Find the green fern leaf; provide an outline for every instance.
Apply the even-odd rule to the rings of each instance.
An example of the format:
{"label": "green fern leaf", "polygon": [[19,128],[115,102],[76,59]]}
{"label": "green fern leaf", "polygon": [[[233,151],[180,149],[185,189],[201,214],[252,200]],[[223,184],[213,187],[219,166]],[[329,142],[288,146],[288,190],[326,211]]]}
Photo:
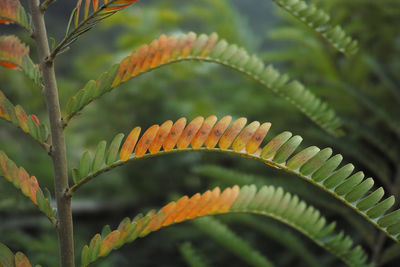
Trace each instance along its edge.
{"label": "green fern leaf", "polygon": [[10,159],[7,156],[3,151],[0,151],[0,175],[7,179],[10,182],[17,188],[20,189],[23,194],[29,198],[30,198],[34,205],[38,207],[49,219],[54,225],[56,221],[51,210],[49,200],[45,198],[42,191],[39,186],[38,182],[35,176],[31,176],[27,173],[23,167],[17,167],[15,163]]}
{"label": "green fern leaf", "polygon": [[0,89],[0,118],[12,123],[26,133],[30,135],[43,146],[47,151],[48,145],[44,143],[48,138],[48,132],[47,128],[44,124],[40,123],[36,115],[27,115],[23,108],[19,105],[15,106],[10,102]]}
{"label": "green fern leaf", "polygon": [[[198,38],[196,34],[191,32],[178,37],[174,35],[168,37],[164,35],[154,41],[149,45],[144,45],[127,57],[122,60],[119,67],[113,66],[111,70],[99,78],[96,82],[96,86],[93,90],[94,81],[91,81],[73,97],[69,101],[67,107],[67,116],[66,121],[68,121],[93,100],[123,83],[139,75],[167,64],[187,60],[194,60],[218,63],[246,74],[266,87],[287,100],[296,107],[318,125],[330,133],[337,135],[341,134],[340,128],[341,123],[331,108],[308,90],[298,81],[290,81],[289,76],[280,74],[275,68],[270,65],[266,67],[263,62],[255,56],[250,56],[245,50],[234,45],[230,45],[224,40],[218,41],[218,36],[214,33],[209,36],[201,34]],[[106,79],[108,81],[113,80],[111,84],[102,81]],[[93,92],[87,93],[89,85]],[[204,41],[206,37],[208,41]]]}
{"label": "green fern leaf", "polygon": [[332,26],[330,23],[330,17],[329,15],[312,4],[308,5],[305,1],[299,0],[272,0],[277,4],[293,16],[302,22],[307,26],[312,29],[320,35],[325,39],[335,48],[339,51],[347,55],[352,55],[356,53],[358,49],[358,42],[354,40],[349,36],[345,32],[340,25]]}

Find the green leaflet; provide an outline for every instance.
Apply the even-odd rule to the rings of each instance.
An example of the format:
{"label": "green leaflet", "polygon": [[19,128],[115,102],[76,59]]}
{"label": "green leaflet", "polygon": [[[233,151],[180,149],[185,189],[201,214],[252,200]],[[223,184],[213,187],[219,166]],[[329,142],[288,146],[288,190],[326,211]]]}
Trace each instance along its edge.
{"label": "green leaflet", "polygon": [[299,20],[322,36],[325,39],[335,48],[339,51],[347,55],[352,55],[356,53],[358,49],[358,42],[354,40],[349,36],[345,32],[339,25],[333,26],[330,23],[330,19],[329,15],[312,4],[308,5],[305,1],[299,0],[272,0],[277,4]]}
{"label": "green leaflet", "polygon": [[45,146],[45,142],[47,141],[49,134],[47,127],[43,123],[39,122],[35,115],[30,115],[28,116],[24,109],[19,105],[14,106],[6,97],[0,89],[0,118],[12,123],[13,124],[18,127],[26,133],[30,135],[36,140],[43,146]]}
{"label": "green leaflet", "polygon": [[83,155],[80,161],[80,167],[79,172],[80,178],[83,178],[87,176],[91,171],[92,162],[91,159],[90,155],[88,151],[86,151]]}
{"label": "green leaflet", "polygon": [[68,102],[66,108],[66,113],[70,116],[73,114],[75,114],[85,106],[87,105],[96,98],[102,95],[111,89],[111,85],[117,74],[120,66],[116,64],[112,66],[112,67],[109,71],[102,74],[96,81],[92,80],[89,81],[82,90],[80,90],[78,94],[71,98]]}
{"label": "green leaflet", "polygon": [[191,243],[187,242],[186,242],[179,247],[180,251],[188,266],[193,267],[205,267],[210,266],[205,262],[207,262],[204,258],[204,256],[199,253],[192,245]]}
{"label": "green leaflet", "polygon": [[97,171],[102,167],[104,160],[105,153],[107,142],[103,140],[98,145],[95,154],[92,167],[92,171],[95,172]]}
{"label": "green leaflet", "polygon": [[271,262],[263,255],[253,248],[244,240],[238,236],[233,232],[225,225],[214,218],[210,217],[205,217],[193,221],[193,224],[203,232],[208,235],[222,246],[229,250],[245,262],[252,266],[263,266],[267,267],[276,265]]}
{"label": "green leaflet", "polygon": [[8,247],[7,247],[2,243],[0,243],[0,264],[1,262],[2,266],[13,267],[15,266],[14,257],[14,255]]}
{"label": "green leaflet", "polygon": [[107,152],[106,157],[106,163],[107,165],[111,165],[116,160],[119,150],[124,134],[120,133],[121,134],[116,135],[112,141],[110,146]]}

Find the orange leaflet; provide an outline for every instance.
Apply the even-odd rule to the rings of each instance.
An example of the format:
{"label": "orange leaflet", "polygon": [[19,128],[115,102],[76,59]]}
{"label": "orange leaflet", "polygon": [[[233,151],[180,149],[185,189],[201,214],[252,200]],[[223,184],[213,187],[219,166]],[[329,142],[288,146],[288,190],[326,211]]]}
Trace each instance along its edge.
{"label": "orange leaflet", "polygon": [[169,133],[173,124],[174,123],[170,120],[168,120],[161,125],[157,133],[155,138],[148,149],[151,154],[158,153],[160,150],[162,146],[162,145],[168,136]]}
{"label": "orange leaflet", "polygon": [[168,214],[166,214],[166,216],[164,220],[161,224],[161,226],[165,226],[169,225],[174,222],[175,219],[181,211],[185,208],[189,201],[189,199],[187,196],[183,196],[185,197],[180,198],[176,203],[175,209],[173,210]]}
{"label": "orange leaflet", "polygon": [[8,159],[7,155],[2,151],[0,151],[0,167],[1,167],[5,178],[11,182],[11,180],[6,166]]}
{"label": "orange leaflet", "polygon": [[136,157],[141,157],[145,154],[151,143],[152,143],[156,136],[160,127],[158,126],[160,125],[154,125],[147,129],[146,131],[140,139],[135,149],[135,153]]}
{"label": "orange leaflet", "polygon": [[100,246],[100,248],[99,257],[103,256],[107,254],[111,251],[118,241],[119,240],[120,232],[117,230],[115,230],[107,235],[102,242]]}
{"label": "orange leaflet", "polygon": [[15,267],[31,267],[31,265],[28,259],[23,253],[20,252],[16,252],[14,260],[15,260]]}
{"label": "orange leaflet", "polygon": [[141,233],[140,235],[142,236],[154,231],[160,227],[162,222],[163,222],[166,215],[164,214],[166,213],[157,213],[152,217],[145,228]]}
{"label": "orange leaflet", "polygon": [[250,140],[258,128],[259,128],[260,124],[258,121],[254,121],[247,126],[245,128],[241,133],[235,140],[232,146],[233,150],[239,152],[243,150],[243,149]]}
{"label": "orange leaflet", "polygon": [[187,148],[190,143],[199,130],[202,125],[204,121],[204,118],[200,116],[199,116],[194,119],[194,120],[190,122],[183,132],[178,141],[177,144],[178,149],[183,149]]}
{"label": "orange leaflet", "polygon": [[36,115],[31,114],[30,116],[31,116],[37,126],[39,125],[39,120]]}
{"label": "orange leaflet", "polygon": [[227,197],[228,199],[231,193],[231,189],[230,188],[226,188],[220,195],[217,200],[213,203],[209,209],[209,210],[208,214],[212,214],[219,213],[219,209],[222,205],[226,199]]}
{"label": "orange leaflet", "polygon": [[188,32],[187,38],[184,43],[182,48],[181,49],[181,56],[182,58],[186,58],[190,53],[194,43],[196,39],[196,34],[192,32],[190,32],[189,34]]}
{"label": "orange leaflet", "polygon": [[98,0],[93,0],[93,9],[95,12],[98,8]]}
{"label": "orange leaflet", "polygon": [[[20,6],[21,8],[19,1],[13,0],[1,0],[0,3],[0,17],[5,17],[5,18],[0,19],[0,23],[10,24],[14,22],[12,21],[17,21],[20,11]],[[8,18],[10,19],[5,19]]]}
{"label": "orange leaflet", "polygon": [[137,62],[132,74],[131,77],[133,77],[141,73],[141,69],[144,61],[147,55],[149,49],[148,45],[145,44],[140,47],[138,51],[139,51]]}
{"label": "orange leaflet", "polygon": [[200,200],[198,201],[198,205],[193,208],[192,209],[187,215],[187,219],[191,219],[195,218],[201,209],[208,203],[211,198],[212,192],[209,190],[206,191],[206,192],[202,194]]}
{"label": "orange leaflet", "polygon": [[89,9],[91,1],[92,0],[86,0],[84,10],[84,18],[87,18],[88,17]]}
{"label": "orange leaflet", "polygon": [[175,211],[176,203],[177,202],[171,202],[169,203],[161,209],[158,213],[164,213],[165,215],[164,219],[161,222],[158,226],[154,228],[154,232],[155,231],[162,227],[165,220],[174,209]]}
{"label": "orange leaflet", "polygon": [[153,40],[148,48],[148,51],[146,56],[141,67],[140,72],[144,72],[148,70],[151,66],[151,64],[153,60],[155,54],[158,47],[158,42],[157,40]]}
{"label": "orange leaflet", "polygon": [[251,154],[257,151],[257,150],[267,134],[271,126],[271,123],[267,122],[268,123],[263,123],[257,130],[254,134],[250,141],[247,143],[246,147],[246,151]]}
{"label": "orange leaflet", "polygon": [[163,34],[158,38],[159,47],[158,54],[159,52],[160,56],[159,64],[163,64],[167,63],[170,55],[170,53],[168,50],[168,37],[164,34]]}
{"label": "orange leaflet", "polygon": [[175,219],[176,224],[177,223],[187,219],[188,214],[192,211],[193,208],[199,204],[199,200],[201,199],[201,195],[202,194],[198,193],[194,195],[189,199],[189,202],[185,208],[185,210],[180,213]]}
{"label": "orange leaflet", "polygon": [[6,68],[18,70],[22,69],[17,65],[9,62],[4,61],[0,61],[0,66],[2,66]]}
{"label": "orange leaflet", "polygon": [[214,148],[225,131],[228,127],[230,122],[231,122],[232,118],[231,116],[225,116],[215,125],[210,134],[207,138],[205,142],[206,147],[209,148]]}
{"label": "orange leaflet", "polygon": [[230,194],[223,203],[222,202],[219,208],[219,212],[222,213],[227,212],[236,200],[240,192],[240,190],[239,186],[236,185],[232,187],[232,190]]}
{"label": "orange leaflet", "polygon": [[183,131],[186,124],[186,118],[182,117],[175,122],[170,131],[168,136],[163,144],[163,147],[165,151],[169,151],[173,149]]}
{"label": "orange leaflet", "polygon": [[219,147],[222,149],[227,149],[231,145],[233,141],[240,132],[247,122],[247,119],[243,117],[242,117],[234,121],[230,127],[221,138],[219,142]]}
{"label": "orange leaflet", "polygon": [[[164,39],[160,37],[160,38],[156,40],[157,44],[157,46],[155,49],[153,60],[151,62],[151,68],[155,68],[159,66],[160,64],[161,59],[163,50],[165,49],[166,43],[166,36],[165,39]],[[164,43],[160,43],[163,41],[164,41]]]}
{"label": "orange leaflet", "polygon": [[138,140],[138,139],[141,129],[140,127],[135,127],[130,133],[127,138],[120,151],[120,157],[122,161],[127,161],[132,153],[133,150]]}
{"label": "orange leaflet", "polygon": [[[129,58],[129,62],[127,66],[126,65],[126,70],[122,78],[122,82],[124,82],[131,78],[131,74],[133,71],[136,65],[138,56],[138,52],[136,51],[134,51],[128,58]],[[122,64],[120,64],[120,71],[122,67]]]}
{"label": "orange leaflet", "polygon": [[22,192],[24,195],[29,197],[30,195],[30,190],[29,186],[30,186],[29,182],[30,178],[29,174],[26,172],[24,168],[20,167],[18,171],[18,176],[14,178],[17,180]]}
{"label": "orange leaflet", "polygon": [[204,58],[205,57],[209,54],[216,43],[218,39],[218,35],[216,33],[212,33],[209,37],[205,46],[203,50],[200,55],[200,57]]}
{"label": "orange leaflet", "polygon": [[113,81],[113,86],[115,86],[121,83],[123,78],[126,76],[127,68],[128,70],[129,60],[130,58],[128,57],[126,57],[121,61],[120,66],[118,73],[115,78],[114,83]]}
{"label": "orange leaflet", "polygon": [[204,216],[209,214],[210,210],[215,203],[218,199],[220,195],[220,189],[219,187],[215,187],[212,192],[209,200],[207,204],[202,207],[202,210],[201,208],[196,216],[197,217]]}
{"label": "orange leaflet", "polygon": [[31,199],[34,204],[37,205],[36,193],[39,188],[38,182],[35,176],[32,176],[29,180],[30,196]]}
{"label": "orange leaflet", "polygon": [[13,21],[6,19],[0,19],[0,23],[5,24],[12,24],[13,22]]}
{"label": "orange leaflet", "polygon": [[11,35],[9,36],[0,36],[0,65],[7,68],[16,69],[21,69],[23,57],[29,54],[29,48],[20,41],[16,36]]}
{"label": "orange leaflet", "polygon": [[205,119],[203,123],[195,136],[192,140],[191,145],[192,147],[196,149],[201,147],[209,134],[210,133],[212,128],[215,124],[217,120],[217,117],[213,115]]}
{"label": "orange leaflet", "polygon": [[117,229],[120,233],[120,240],[126,240],[124,239],[128,236],[130,228],[129,228],[131,224],[131,220],[129,218],[125,218],[119,225]]}
{"label": "orange leaflet", "polygon": [[163,64],[169,61],[170,58],[172,58],[172,50],[173,52],[176,48],[178,43],[178,39],[176,35],[171,35],[168,39],[167,44],[167,48],[166,46],[164,53],[163,51],[163,55],[161,59],[161,63],[159,64]]}
{"label": "orange leaflet", "polygon": [[15,107],[15,111],[19,124],[19,125],[23,131],[28,133],[29,131],[28,121],[28,117],[24,110],[23,109],[20,105],[18,105]]}

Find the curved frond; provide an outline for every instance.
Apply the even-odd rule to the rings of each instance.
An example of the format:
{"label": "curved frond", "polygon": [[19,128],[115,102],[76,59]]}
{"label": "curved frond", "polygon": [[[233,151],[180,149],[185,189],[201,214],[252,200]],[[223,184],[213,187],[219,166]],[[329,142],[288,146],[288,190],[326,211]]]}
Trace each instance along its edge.
{"label": "curved frond", "polygon": [[307,266],[312,267],[316,267],[321,266],[321,263],[317,261],[317,256],[311,251],[307,247],[304,241],[299,238],[291,232],[270,221],[262,221],[257,218],[250,216],[246,214],[237,214],[237,216],[229,217],[228,223],[231,224],[231,221],[240,223],[240,225],[250,227],[255,230],[259,232],[264,236],[273,241],[279,244],[286,249],[290,250],[300,258]]}
{"label": "curved frond", "polygon": [[4,0],[0,1],[0,23],[7,24],[11,24],[16,23],[23,27],[24,28],[29,32],[31,32],[31,30],[28,19],[27,14],[26,14],[24,9],[18,0]]}
{"label": "curved frond", "polygon": [[[351,163],[338,168],[343,158],[340,154],[332,156],[332,148],[321,149],[314,146],[306,148],[292,156],[302,141],[300,135],[292,136],[291,132],[286,131],[274,137],[264,146],[260,147],[267,134],[271,124],[267,123],[252,122],[246,126],[247,119],[239,118],[230,125],[232,117],[226,116],[217,122],[216,116],[211,116],[205,119],[201,117],[196,118],[186,126],[186,118],[181,118],[174,123],[168,121],[159,126],[155,125],[151,127],[139,138],[140,127],[136,127],[126,139],[120,150],[120,160],[116,160],[116,154],[113,162],[108,161],[106,166],[94,172],[89,172],[88,176],[82,178],[70,189],[69,194],[73,194],[78,188],[95,177],[115,167],[122,165],[126,162],[148,157],[176,152],[191,151],[207,151],[227,153],[261,161],[272,167],[294,174],[327,192],[345,204],[397,242],[400,237],[400,210],[384,215],[394,204],[394,196],[390,196],[381,202],[385,194],[384,188],[380,187],[370,193],[375,181],[371,177],[364,180],[364,173],[360,171],[353,174],[355,168]],[[120,139],[118,143],[113,149],[120,146]],[[121,134],[117,135],[122,141]]]}
{"label": "curved frond", "polygon": [[322,10],[317,8],[314,4],[308,4],[304,1],[300,0],[272,0],[277,4],[293,16],[310,28],[316,32],[331,44],[335,48],[339,51],[347,55],[351,55],[356,53],[358,49],[358,42],[347,35],[340,25],[333,26],[330,22],[330,17],[327,13]]}
{"label": "curved frond", "polygon": [[209,36],[202,34],[197,36],[194,32],[177,36],[173,35],[169,37],[163,35],[148,45],[143,45],[129,56],[124,58],[118,66],[113,66],[111,70],[99,77],[96,81],[92,80],[88,82],[86,86],[70,99],[67,105],[67,121],[92,101],[121,84],[141,74],[170,63],[186,60],[194,60],[218,63],[248,75],[261,84],[287,100],[296,107],[318,125],[330,133],[339,135],[341,123],[334,111],[328,105],[316,96],[297,80],[290,81],[289,75],[281,74],[272,65],[266,66],[256,55],[251,55],[245,50],[224,40],[218,40],[218,36],[214,33]]}
{"label": "curved frond", "polygon": [[[276,187],[281,187],[290,192],[297,195],[309,204],[316,205],[321,209],[328,211],[332,211],[339,216],[360,233],[364,240],[372,247],[375,245],[375,237],[371,233],[374,227],[358,214],[350,212],[346,209],[344,209],[342,204],[336,201],[332,201],[331,197],[326,194],[317,188],[312,188],[308,185],[297,179],[282,179],[282,177],[276,176],[273,177],[264,175],[260,176],[239,171],[214,165],[203,165],[201,166],[196,166],[193,170],[195,174],[214,180],[218,180],[218,184],[224,184],[228,186],[234,184],[241,186],[250,184],[254,184],[258,187],[264,185],[272,185]],[[273,232],[273,227],[267,227],[269,232]],[[307,257],[307,253],[301,252],[301,256]],[[289,243],[294,245],[296,242],[292,240],[285,245]],[[309,263],[309,266],[316,266],[313,263]],[[298,247],[302,247],[300,244]]]}
{"label": "curved frond", "polygon": [[275,266],[274,264],[258,251],[250,246],[247,242],[233,232],[227,225],[212,217],[203,217],[196,220],[195,219],[192,223],[203,232],[209,236],[222,246],[230,251],[244,262],[245,262],[251,266],[258,267],[271,267]]}
{"label": "curved frond", "polygon": [[193,267],[205,267],[209,266],[207,263],[206,259],[193,247],[191,243],[187,242],[183,244],[182,244],[179,249],[188,266]]}
{"label": "curved frond", "polygon": [[52,209],[50,205],[49,199],[44,196],[43,192],[40,188],[37,180],[35,176],[30,176],[23,167],[19,167],[10,159],[7,156],[3,151],[0,151],[0,176],[3,176],[17,188],[20,189],[23,194],[29,198],[30,198],[34,205],[38,207],[49,219],[54,225],[56,221],[54,217]]}
{"label": "curved frond", "polygon": [[[67,49],[69,45],[76,41],[79,37],[79,36],[93,28],[96,24],[107,18],[111,16],[117,12],[129,6],[138,1],[139,0],[101,0],[103,1],[95,0],[85,0],[84,9],[81,8],[83,0],[78,0],[77,4],[70,17],[65,37],[55,48],[51,54],[49,59],[54,59],[59,53]],[[74,24],[74,28],[70,30],[72,22]],[[81,13],[83,13],[83,17],[81,20],[80,17]],[[99,6],[99,2],[104,4]],[[92,13],[88,14],[90,10]]]}
{"label": "curved frond", "polygon": [[364,266],[367,257],[360,246],[350,249],[353,245],[352,239],[342,233],[336,235],[332,234],[336,223],[327,224],[326,220],[313,206],[308,206],[296,196],[284,192],[282,188],[276,188],[272,186],[263,186],[258,191],[255,185],[227,188],[223,192],[217,187],[211,191],[209,190],[202,194],[197,193],[191,197],[184,196],[177,201],[169,203],[158,211],[152,210],[144,216],[138,216],[131,221],[128,217],[120,223],[118,228],[102,238],[98,233],[91,242],[82,249],[82,266],[87,266],[99,258],[107,255],[112,251],[127,243],[132,242],[139,237],[143,237],[163,227],[204,216],[231,213],[249,213],[267,216],[286,224],[302,233],[319,245],[335,255],[351,266]]}
{"label": "curved frond", "polygon": [[19,105],[15,106],[10,102],[0,89],[0,118],[12,123],[26,133],[30,135],[37,141],[48,151],[48,145],[45,143],[48,138],[49,134],[47,127],[42,123],[40,123],[36,115],[30,114],[32,115],[27,115],[23,108]]}
{"label": "curved frond", "polygon": [[[0,243],[0,266],[9,267],[30,267],[32,266],[30,262],[26,256],[21,252],[18,252],[14,255],[10,249],[5,245],[2,243]],[[38,265],[36,265],[36,267],[41,267]]]}
{"label": "curved frond", "polygon": [[38,66],[33,63],[29,56],[29,47],[22,43],[19,38],[13,35],[7,36],[0,36],[0,66],[7,68],[18,70],[22,70],[29,78],[33,80],[35,84],[40,84],[40,74]]}

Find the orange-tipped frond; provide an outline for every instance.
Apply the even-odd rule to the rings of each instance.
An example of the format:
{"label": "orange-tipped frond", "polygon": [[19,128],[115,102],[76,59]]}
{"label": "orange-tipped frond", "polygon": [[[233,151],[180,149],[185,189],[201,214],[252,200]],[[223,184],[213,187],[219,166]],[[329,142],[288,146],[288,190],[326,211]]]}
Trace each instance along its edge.
{"label": "orange-tipped frond", "polygon": [[0,23],[7,24],[11,24],[16,23],[20,25],[29,31],[30,31],[30,28],[28,19],[24,9],[18,0],[1,0],[0,3]]}
{"label": "orange-tipped frond", "polygon": [[11,69],[21,70],[31,79],[37,84],[41,83],[40,82],[40,73],[37,65],[33,64],[33,63],[29,56],[29,47],[22,43],[19,38],[13,35],[8,36],[0,36],[0,66]]}
{"label": "orange-tipped frond", "polygon": [[24,109],[19,105],[14,106],[7,98],[0,89],[0,119],[3,119],[13,124],[21,129],[30,135],[40,143],[41,143],[43,146],[48,137],[48,131],[45,125],[39,122],[38,116],[32,115],[28,116]]}
{"label": "orange-tipped frond", "polygon": [[[84,247],[82,253],[82,267],[89,266],[88,265],[124,244],[133,241],[139,237],[143,237],[163,227],[204,216],[228,213],[250,213],[267,216],[286,224],[298,230],[322,247],[333,253],[350,265],[358,266],[365,261],[364,252],[357,247],[349,250],[349,246],[342,246],[348,242],[349,237],[343,238],[343,233],[333,236],[334,223],[327,225],[326,220],[314,207],[307,207],[303,201],[299,201],[298,197],[284,192],[282,188],[276,188],[272,186],[264,186],[258,190],[256,186],[252,185],[240,188],[235,185],[222,191],[217,187],[213,190],[195,194],[191,197],[183,196],[178,201],[169,203],[158,211],[151,210],[144,216],[138,216],[132,220],[125,218],[117,229],[111,232],[101,240],[99,233],[94,237],[89,245]],[[337,246],[331,246],[330,241],[339,237]],[[292,210],[293,214],[287,211]]]}
{"label": "orange-tipped frond", "polygon": [[8,157],[3,151],[0,151],[0,176],[4,177],[16,187],[20,189],[24,195],[31,199],[31,200],[50,220],[54,224],[55,220],[49,201],[43,194],[43,192],[40,188],[37,180],[35,176],[30,176],[23,167],[17,167],[15,163],[11,160]]}

